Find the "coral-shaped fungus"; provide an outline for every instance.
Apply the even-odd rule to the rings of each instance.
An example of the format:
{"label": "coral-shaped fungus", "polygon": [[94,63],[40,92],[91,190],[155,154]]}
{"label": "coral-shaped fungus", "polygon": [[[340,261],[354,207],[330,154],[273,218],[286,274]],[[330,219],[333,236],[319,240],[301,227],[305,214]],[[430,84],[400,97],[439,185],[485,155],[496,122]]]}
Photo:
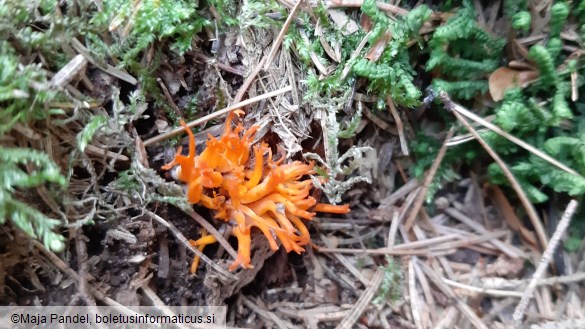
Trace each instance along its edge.
{"label": "coral-shaped fungus", "polygon": [[[181,121],[189,137],[189,152],[187,156],[182,155],[179,147],[173,161],[161,168],[168,170],[178,165],[176,178],[187,185],[187,198],[190,203],[202,205],[215,211],[215,218],[234,224],[232,234],[238,239],[238,257],[228,268],[233,271],[239,266],[250,269],[251,228],[256,227],[261,230],[273,250],[278,250],[276,236],[287,252],[304,252],[303,246],[310,242],[309,232],[302,219],[310,220],[315,216],[315,212],[349,213],[349,205],[334,205],[318,203],[310,194],[313,183],[306,175],[313,174],[313,163],[306,164],[299,161],[284,163],[284,155],[275,161],[269,146],[265,142],[254,145],[252,159],[250,150],[257,127],[253,126],[246,131],[240,123],[233,130],[231,125],[234,115],[243,113],[241,110],[228,114],[224,134],[218,139],[209,135],[204,152],[197,156],[195,150],[195,139],[191,130]],[[189,242],[201,251],[205,245],[216,242],[214,237],[204,232],[199,240]],[[196,270],[199,260],[196,256],[191,267],[191,273]]]}

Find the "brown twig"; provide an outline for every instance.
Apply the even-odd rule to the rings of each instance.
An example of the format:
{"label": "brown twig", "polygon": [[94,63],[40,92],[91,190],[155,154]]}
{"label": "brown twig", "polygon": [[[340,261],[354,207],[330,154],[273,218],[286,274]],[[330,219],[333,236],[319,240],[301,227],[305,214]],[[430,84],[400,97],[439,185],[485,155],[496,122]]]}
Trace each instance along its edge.
{"label": "brown twig", "polygon": [[387,99],[387,103],[390,109],[390,111],[395,121],[396,127],[398,131],[399,138],[402,152],[404,156],[408,156],[409,152],[406,139],[404,132],[404,125],[402,121],[394,103],[392,97],[389,96]]}
{"label": "brown twig", "polygon": [[183,115],[182,111],[179,108],[174,101],[167,87],[161,78],[157,78],[157,81],[162,90],[169,105],[173,110],[177,116],[178,117],[182,117]]}
{"label": "brown twig", "polygon": [[229,65],[220,62],[215,59],[197,51],[193,53],[195,57],[207,62],[213,62],[214,65],[217,65],[218,68],[222,70],[236,75],[243,76],[244,76],[245,73],[241,70],[235,68]]}
{"label": "brown twig", "polygon": [[95,66],[106,73],[134,85],[138,84],[138,80],[126,72],[119,69],[111,65],[107,64],[104,66],[93,58],[90,53],[90,52],[80,41],[75,38],[71,39],[71,45],[75,50],[86,58],[88,62]]}
{"label": "brown twig", "polygon": [[231,246],[219,231],[206,220],[196,212],[194,211],[187,211],[186,213],[211,234],[215,237],[222,247],[235,259],[237,258],[237,252]]}
{"label": "brown twig", "polygon": [[293,21],[300,6],[303,2],[303,0],[298,0],[296,4],[292,9],[288,16],[279,33],[279,34],[274,42],[270,52],[269,53],[268,58],[264,65],[263,69],[267,71],[270,65],[271,65],[274,58],[277,52],[281,45],[285,35],[292,21]]}
{"label": "brown twig", "polygon": [[[546,249],[548,241],[541,221],[533,206],[525,194],[517,180],[497,153],[486,143],[472,126],[465,119],[461,113],[464,112],[468,114],[467,117],[470,117],[469,114],[475,117],[475,115],[452,101],[451,100],[446,92],[442,91],[439,96],[445,107],[452,112],[461,123],[467,128],[469,132],[473,134],[476,139],[500,167],[513,188],[519,196],[520,200],[526,211],[535,229],[543,249]],[[491,129],[494,128],[501,131],[501,129],[488,122],[489,126],[484,123],[483,125]]]}
{"label": "brown twig", "polygon": [[191,245],[183,234],[171,223],[163,219],[163,218],[152,212],[147,210],[145,213],[147,215],[169,229],[174,236],[188,249],[196,255],[200,257],[202,261],[206,263],[211,267],[218,273],[231,280],[236,280],[237,278],[235,275],[227,271],[222,268],[217,264],[210,259],[196,248]]}

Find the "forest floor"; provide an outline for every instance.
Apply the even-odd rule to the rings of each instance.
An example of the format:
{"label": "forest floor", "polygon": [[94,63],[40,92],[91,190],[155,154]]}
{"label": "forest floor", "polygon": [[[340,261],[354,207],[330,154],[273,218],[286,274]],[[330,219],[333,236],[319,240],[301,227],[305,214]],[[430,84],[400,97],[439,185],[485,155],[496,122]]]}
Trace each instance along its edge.
{"label": "forest floor", "polygon": [[[410,57],[412,84],[421,91],[417,104],[404,105],[390,92],[380,99],[379,88],[351,70],[351,60],[366,57],[374,63],[393,36],[383,37],[366,47],[372,23],[360,9],[361,1],[331,1],[323,12],[313,3],[281,0],[250,16],[243,16],[243,2],[231,8],[240,21],[230,24],[217,4],[230,1],[211,1],[209,7],[202,7],[209,22],[190,42],[194,46],[179,56],[166,41],[155,40],[137,55],[140,67],[154,67],[147,84],[132,68],[120,68],[119,58],[100,58],[88,48],[89,38],[75,37],[61,47],[68,64],[56,69],[42,53],[18,48],[15,35],[7,38],[27,65],[36,63],[65,100],[55,98],[45,103],[43,111],[58,108],[64,111],[31,123],[18,123],[0,137],[1,146],[43,150],[68,177],[67,187],[56,192],[50,182],[16,190],[13,197],[66,224],[55,230],[66,236],[64,249],[54,251],[12,224],[0,227],[0,305],[58,305],[157,306],[226,305],[228,328],[516,328],[585,328],[584,244],[579,237],[576,248],[566,248],[566,230],[574,210],[568,196],[545,188],[551,199],[536,206],[510,184],[493,184],[486,174],[491,152],[473,141],[482,122],[465,125],[464,110],[488,117],[486,113],[518,79],[529,84],[540,75],[527,56],[527,47],[544,39],[546,24],[534,20],[531,34],[523,38],[507,33],[500,2],[471,1],[476,21],[491,34],[502,37],[524,61],[523,75],[482,76],[489,88],[464,100],[448,93],[423,92],[441,72],[424,69],[430,55],[421,51]],[[248,129],[258,127],[250,148],[263,142],[285,162],[312,160],[303,154],[314,153],[323,160],[317,163],[328,179],[315,179],[325,187],[311,189],[311,196],[327,204],[337,197],[352,210],[347,214],[317,213],[307,224],[312,241],[299,253],[273,250],[260,230],[252,229],[252,269],[227,270],[238,252],[238,240],[229,234],[233,226],[214,219],[216,212],[199,204],[185,206],[183,189],[177,189],[172,171],[161,168],[172,160],[179,145],[188,150],[188,140],[177,119],[182,118],[194,129],[197,155],[225,131],[225,114],[237,109],[245,111],[236,121]],[[429,41],[433,33],[455,14],[428,0],[432,13],[406,44],[409,50]],[[196,273],[189,271],[194,255],[202,253],[188,242],[200,238],[203,227],[221,243],[206,246]],[[410,6],[382,3],[378,5],[389,18],[398,22],[412,10]],[[111,34],[127,35],[132,23],[108,21]],[[473,157],[452,148],[465,140],[475,144]],[[354,44],[346,45],[323,30],[335,29]],[[36,170],[32,161],[21,166],[29,175]],[[569,25],[561,35],[571,42]],[[341,92],[323,92],[328,88],[340,88]]]}

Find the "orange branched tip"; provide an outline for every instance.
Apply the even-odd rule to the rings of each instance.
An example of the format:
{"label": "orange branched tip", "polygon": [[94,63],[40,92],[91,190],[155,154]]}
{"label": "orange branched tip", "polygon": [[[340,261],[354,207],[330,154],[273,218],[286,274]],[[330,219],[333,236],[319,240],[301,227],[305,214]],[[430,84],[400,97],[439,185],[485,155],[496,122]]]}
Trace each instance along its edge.
{"label": "orange branched tip", "polygon": [[323,212],[339,214],[345,214],[350,212],[349,205],[350,204],[340,205],[335,205],[320,203],[318,203],[312,210],[315,212]]}
{"label": "orange branched tip", "polygon": [[[302,219],[311,220],[317,212],[344,214],[349,212],[349,205],[334,205],[319,203],[309,194],[314,185],[308,175],[314,174],[313,163],[308,164],[298,161],[284,163],[284,152],[279,151],[278,161],[273,160],[272,152],[268,144],[262,143],[251,146],[258,127],[253,126],[246,130],[241,123],[232,128],[232,120],[245,112],[237,110],[227,116],[224,134],[217,139],[210,136],[207,141],[205,150],[200,154],[196,155],[194,134],[181,119],[181,124],[185,129],[189,138],[189,155],[182,155],[180,147],[171,162],[162,167],[166,171],[178,165],[177,179],[187,185],[186,196],[190,203],[199,204],[215,211],[215,218],[235,225],[231,233],[238,239],[238,256],[228,269],[232,271],[239,267],[251,269],[251,230],[254,226],[261,231],[273,250],[278,249],[277,239],[287,252],[293,251],[299,253],[304,251],[303,246],[310,243],[309,232]],[[191,245],[202,251],[206,245],[217,242],[214,237],[202,230],[202,237],[196,241],[190,240]],[[191,272],[195,272],[200,259],[196,256],[191,267]]]}

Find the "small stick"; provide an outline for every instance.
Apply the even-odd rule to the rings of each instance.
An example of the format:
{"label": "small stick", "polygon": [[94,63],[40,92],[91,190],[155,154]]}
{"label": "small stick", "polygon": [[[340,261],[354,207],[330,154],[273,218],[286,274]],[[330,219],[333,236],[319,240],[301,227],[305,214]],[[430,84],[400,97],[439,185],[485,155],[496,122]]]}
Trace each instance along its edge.
{"label": "small stick", "polygon": [[218,273],[222,275],[226,278],[233,280],[237,280],[237,277],[233,274],[225,270],[217,264],[210,259],[204,254],[190,244],[185,236],[171,223],[156,214],[148,210],[144,212],[147,215],[169,229],[174,236],[182,243],[186,246],[185,247],[198,256]]}
{"label": "small stick", "polygon": [[[467,113],[466,116],[473,119],[472,116],[483,121],[485,121],[451,100],[446,92],[441,91],[439,97],[447,109],[452,111],[457,118],[477,140],[500,167],[513,188],[519,196],[520,200],[526,211],[535,229],[543,249],[546,249],[548,241],[541,221],[533,206],[528,199],[517,180],[500,157],[481,137],[477,132],[465,119],[461,113]],[[502,130],[493,124],[486,122],[480,122],[485,126],[497,132]],[[508,138],[513,136],[506,133],[507,138],[513,141],[512,139]],[[527,144],[514,137],[515,139],[526,145]]]}
{"label": "small stick", "polygon": [[404,125],[401,119],[393,101],[392,97],[389,96],[387,100],[388,106],[389,104],[390,111],[395,121],[398,132],[401,148],[402,152],[404,156],[408,156],[409,152],[407,144],[406,137],[404,133]]}
{"label": "small stick", "polygon": [[[292,90],[292,86],[288,86],[262,95],[260,95],[232,105],[218,111],[212,113],[204,117],[197,119],[187,123],[187,127],[191,128],[228,113],[232,111],[248,105],[253,104],[267,98],[273,97]],[[184,131],[184,127],[179,127],[171,131],[154,137],[149,139],[144,142],[144,146],[146,147],[151,145],[162,141],[172,137]]]}
{"label": "small stick", "polygon": [[415,219],[425,200],[426,194],[439,167],[446,153],[447,147],[446,142],[452,137],[455,129],[451,128],[448,133],[443,144],[438,153],[433,163],[426,176],[421,189],[420,189],[412,209],[407,219],[404,224],[405,230],[409,231],[413,224]]}
{"label": "small stick", "polygon": [[229,65],[223,63],[219,61],[200,52],[196,52],[194,53],[195,57],[207,62],[216,62],[212,64],[215,64],[220,69],[233,74],[241,76],[244,76],[244,72],[240,70]]}
{"label": "small stick", "polygon": [[268,58],[264,65],[263,69],[267,71],[270,65],[271,65],[274,58],[278,49],[279,49],[281,45],[285,35],[291,23],[295,17],[298,10],[300,6],[303,2],[303,0],[299,0],[296,4],[292,9],[287,19],[283,25],[279,34],[274,42],[270,52],[269,53]]}
{"label": "small stick", "polygon": [[541,258],[539,265],[534,273],[530,282],[514,312],[513,316],[515,327],[518,327],[539,280],[548,266],[549,261],[559,242],[563,234],[569,226],[572,217],[577,208],[578,202],[573,199],[569,203],[548,245]]}
{"label": "small stick", "polygon": [[80,41],[75,38],[71,39],[71,46],[79,53],[85,57],[87,61],[106,73],[111,75],[117,78],[127,82],[135,86],[138,82],[135,78],[128,73],[108,64],[106,64],[103,66],[91,56],[90,52]]}
{"label": "small stick", "polygon": [[169,105],[173,110],[178,117],[183,117],[182,112],[176,104],[172,98],[172,97],[168,89],[164,83],[161,78],[157,78],[157,81],[162,90]]}
{"label": "small stick", "polygon": [[250,74],[246,79],[238,91],[236,95],[233,100],[234,104],[239,102],[243,99],[244,95],[247,91],[250,86],[262,69],[263,66],[267,59],[265,55],[257,65],[255,69]]}
{"label": "small stick", "polygon": [[192,218],[208,232],[213,235],[221,246],[235,259],[237,259],[237,253],[231,246],[220,232],[212,225],[200,215],[191,208],[186,209],[181,209]]}

